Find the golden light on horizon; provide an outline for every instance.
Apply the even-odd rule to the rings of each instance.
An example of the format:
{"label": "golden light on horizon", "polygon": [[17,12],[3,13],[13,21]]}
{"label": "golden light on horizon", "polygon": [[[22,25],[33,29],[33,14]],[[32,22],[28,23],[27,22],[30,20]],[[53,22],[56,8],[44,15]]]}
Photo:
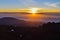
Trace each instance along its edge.
{"label": "golden light on horizon", "polygon": [[20,9],[0,9],[0,12],[25,12],[33,14],[43,12],[60,12],[60,9],[52,9],[40,8],[36,8],[32,7],[32,8]]}

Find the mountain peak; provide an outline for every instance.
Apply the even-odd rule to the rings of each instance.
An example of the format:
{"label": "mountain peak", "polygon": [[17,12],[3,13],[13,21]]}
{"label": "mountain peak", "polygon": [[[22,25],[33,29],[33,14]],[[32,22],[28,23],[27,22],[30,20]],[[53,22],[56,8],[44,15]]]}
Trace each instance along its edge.
{"label": "mountain peak", "polygon": [[18,20],[18,19],[11,17],[4,17],[0,19],[11,19]]}
{"label": "mountain peak", "polygon": [[23,20],[19,20],[15,18],[11,17],[3,17],[5,18],[0,18],[0,25],[10,25],[21,26],[26,25],[26,22]]}

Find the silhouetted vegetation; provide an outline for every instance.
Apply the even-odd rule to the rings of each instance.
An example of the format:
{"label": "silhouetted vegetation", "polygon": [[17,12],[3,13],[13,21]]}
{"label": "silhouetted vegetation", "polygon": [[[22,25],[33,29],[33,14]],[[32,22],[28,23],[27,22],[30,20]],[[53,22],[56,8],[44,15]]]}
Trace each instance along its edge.
{"label": "silhouetted vegetation", "polygon": [[42,25],[43,26],[35,27],[27,27],[23,26],[25,27],[18,26],[6,25],[0,25],[0,40],[60,40],[60,23],[56,23],[52,22],[52,23],[49,22]]}

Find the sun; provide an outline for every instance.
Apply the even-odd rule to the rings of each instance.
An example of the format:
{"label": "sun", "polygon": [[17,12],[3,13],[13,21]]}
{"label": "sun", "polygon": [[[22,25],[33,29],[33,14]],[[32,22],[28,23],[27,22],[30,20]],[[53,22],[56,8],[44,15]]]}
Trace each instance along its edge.
{"label": "sun", "polygon": [[33,14],[37,13],[38,8],[32,8],[31,11],[32,15]]}
{"label": "sun", "polygon": [[31,8],[30,11],[30,13],[34,14],[37,13],[38,9],[39,8]]}

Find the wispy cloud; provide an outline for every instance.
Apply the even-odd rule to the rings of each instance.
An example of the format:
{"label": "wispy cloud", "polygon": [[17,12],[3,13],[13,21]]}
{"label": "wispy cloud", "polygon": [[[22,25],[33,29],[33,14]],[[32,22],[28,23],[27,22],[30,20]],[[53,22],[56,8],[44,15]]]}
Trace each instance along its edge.
{"label": "wispy cloud", "polygon": [[25,7],[39,7],[38,3],[36,1],[32,0],[19,0],[21,4]]}
{"label": "wispy cloud", "polygon": [[54,3],[47,2],[45,3],[44,4],[49,7],[60,8],[60,2]]}
{"label": "wispy cloud", "polygon": [[[44,4],[42,3],[40,4],[36,1],[35,0],[19,0],[22,7],[27,7],[28,8],[28,7],[39,7],[39,8],[41,7],[42,8],[48,7],[48,8],[60,8],[60,2],[52,3],[51,2],[45,2]],[[43,5],[43,6],[42,5]],[[42,6],[42,7],[41,6]]]}

